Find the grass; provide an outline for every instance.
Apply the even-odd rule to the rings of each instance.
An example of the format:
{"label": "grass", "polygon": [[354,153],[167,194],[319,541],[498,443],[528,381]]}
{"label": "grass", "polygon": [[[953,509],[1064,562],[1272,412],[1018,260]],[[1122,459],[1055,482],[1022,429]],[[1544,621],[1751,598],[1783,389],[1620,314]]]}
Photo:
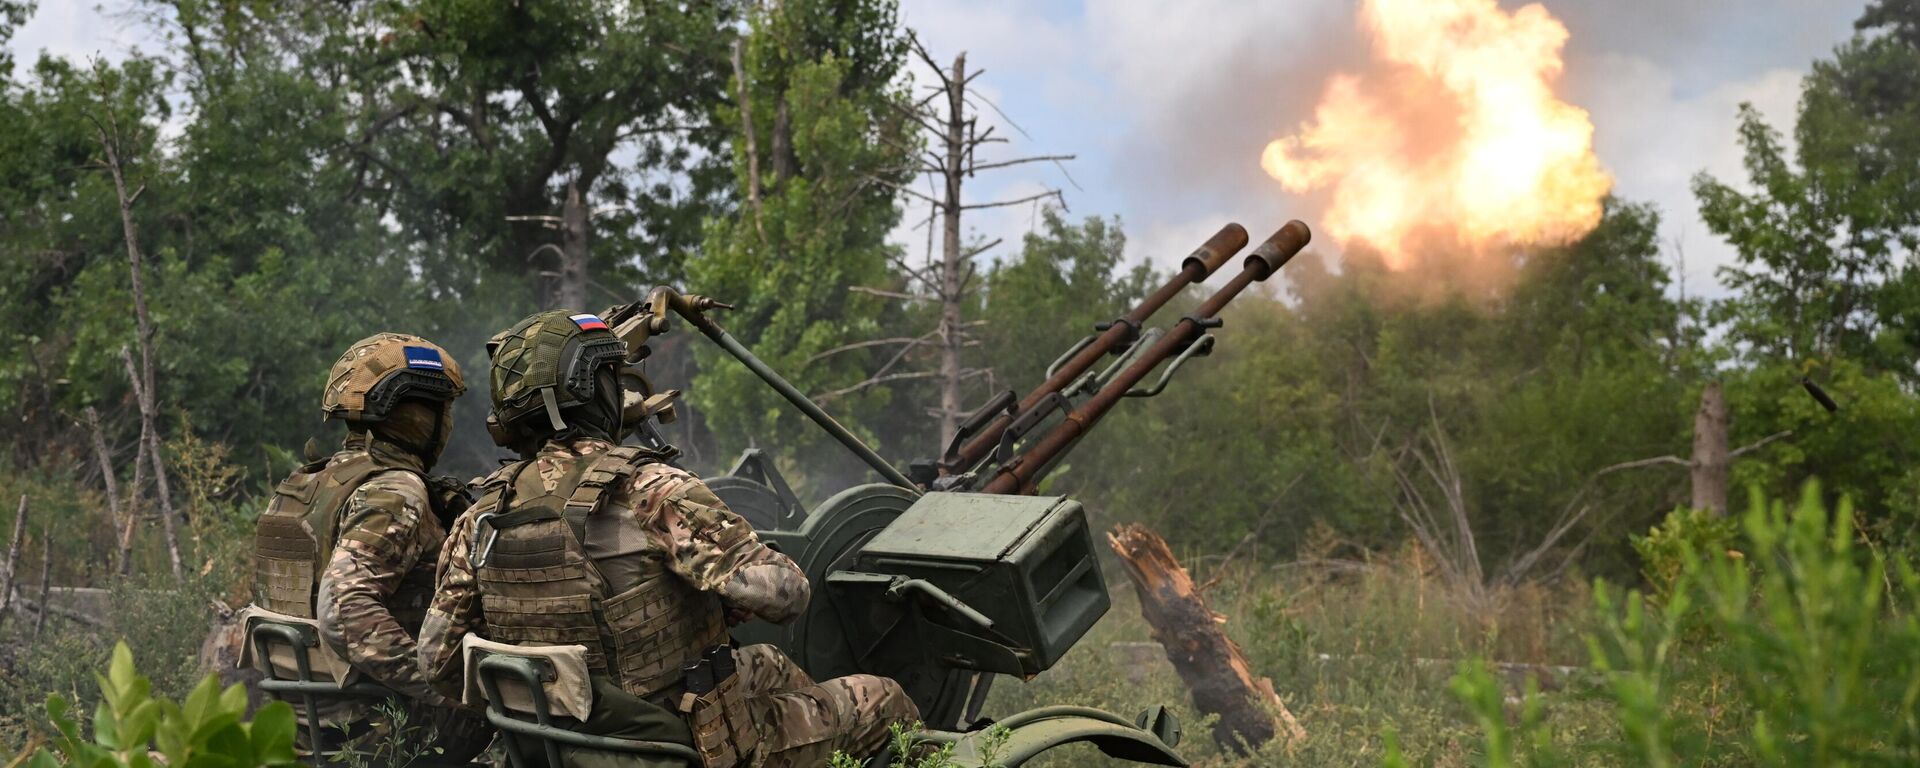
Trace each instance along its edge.
{"label": "grass", "polygon": [[[1226,753],[1211,741],[1208,720],[1193,712],[1189,695],[1142,620],[1131,587],[1123,580],[1113,585],[1115,607],[1057,667],[1025,683],[1005,677],[996,684],[986,712],[1006,714],[1054,702],[1094,706],[1130,716],[1151,704],[1165,704],[1180,718],[1185,735],[1179,751],[1200,766],[1260,766],[1284,763],[1323,766],[1380,765],[1387,752],[1387,734],[1395,733],[1402,754],[1417,765],[1472,765],[1481,741],[1480,727],[1449,684],[1464,660],[1483,657],[1520,665],[1567,667],[1585,663],[1591,599],[1577,578],[1557,585],[1532,584],[1492,595],[1486,608],[1461,604],[1433,574],[1432,564],[1415,548],[1383,557],[1279,569],[1242,566],[1221,574],[1207,593],[1213,609],[1228,618],[1224,628],[1244,649],[1255,674],[1268,677],[1309,734],[1305,742],[1286,749],[1276,743],[1249,757]],[[1552,727],[1575,731],[1586,728],[1596,708],[1567,687],[1585,684],[1552,674],[1547,717]],[[1055,767],[1125,765],[1084,745],[1052,755],[1043,765]],[[1523,689],[1522,671],[1515,669],[1508,684],[1516,693]]]}

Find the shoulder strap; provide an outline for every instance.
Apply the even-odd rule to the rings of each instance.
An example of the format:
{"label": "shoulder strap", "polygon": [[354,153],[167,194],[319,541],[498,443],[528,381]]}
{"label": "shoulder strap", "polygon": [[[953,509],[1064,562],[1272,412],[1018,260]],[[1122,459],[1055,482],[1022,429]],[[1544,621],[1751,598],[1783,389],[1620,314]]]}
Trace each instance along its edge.
{"label": "shoulder strap", "polygon": [[313,495],[307,518],[318,547],[316,568],[324,568],[336,542],[343,510],[353,492],[373,474],[384,469],[367,454],[357,454],[325,468],[308,486]]}

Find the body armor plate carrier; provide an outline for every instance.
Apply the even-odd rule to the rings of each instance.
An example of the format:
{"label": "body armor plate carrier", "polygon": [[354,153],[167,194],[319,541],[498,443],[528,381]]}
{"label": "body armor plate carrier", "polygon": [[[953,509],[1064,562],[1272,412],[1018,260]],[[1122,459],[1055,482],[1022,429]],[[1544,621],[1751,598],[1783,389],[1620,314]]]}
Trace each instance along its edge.
{"label": "body armor plate carrier", "polygon": [[361,452],[338,462],[308,464],[278,485],[273,498],[257,522],[254,551],[256,603],[269,610],[308,619],[317,618],[315,607],[319,577],[331,556],[343,510],[352,493],[372,475],[386,469],[370,455]]}
{"label": "body armor plate carrier", "polygon": [[551,492],[536,478],[523,476],[531,461],[505,465],[484,482],[473,513],[472,552],[488,640],[518,645],[584,645],[590,669],[607,675],[628,693],[680,710],[694,728],[695,744],[710,768],[750,763],[759,741],[757,727],[746,717],[744,687],[736,680],[715,680],[710,691],[688,691],[683,673],[714,656],[729,641],[723,606],[716,595],[699,591],[659,563],[651,563],[637,583],[614,595],[583,543],[588,517],[601,514],[632,514],[623,509],[605,509],[610,490],[617,494],[644,465],[659,460],[659,455],[634,447],[619,447],[574,461]]}

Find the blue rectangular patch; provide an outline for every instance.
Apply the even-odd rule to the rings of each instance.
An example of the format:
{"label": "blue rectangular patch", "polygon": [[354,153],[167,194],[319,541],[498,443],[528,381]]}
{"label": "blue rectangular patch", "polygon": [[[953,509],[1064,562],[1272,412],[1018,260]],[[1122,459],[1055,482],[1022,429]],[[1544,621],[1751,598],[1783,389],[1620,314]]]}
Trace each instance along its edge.
{"label": "blue rectangular patch", "polygon": [[405,346],[404,351],[408,368],[444,371],[444,365],[439,351],[429,347],[413,346]]}

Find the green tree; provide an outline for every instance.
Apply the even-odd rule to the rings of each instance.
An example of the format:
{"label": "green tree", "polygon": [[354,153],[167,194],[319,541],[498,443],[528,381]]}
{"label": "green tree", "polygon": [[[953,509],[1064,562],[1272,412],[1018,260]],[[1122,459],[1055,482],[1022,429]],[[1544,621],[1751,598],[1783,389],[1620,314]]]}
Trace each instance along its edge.
{"label": "green tree", "polygon": [[1914,376],[1910,360],[1920,343],[1920,278],[1908,263],[1920,243],[1920,85],[1920,52],[1911,33],[1915,21],[1910,3],[1876,4],[1859,22],[1862,33],[1837,49],[1833,59],[1817,62],[1805,81],[1794,133],[1798,153],[1790,157],[1779,135],[1750,104],[1741,107],[1739,133],[1751,194],[1702,173],[1693,186],[1710,229],[1736,246],[1740,260],[1722,271],[1722,278],[1737,295],[1716,307],[1716,317],[1727,321],[1730,336],[1751,360],[1816,361],[1840,354],[1865,360],[1875,368]]}
{"label": "green tree", "polygon": [[[892,187],[905,179],[912,137],[904,116],[905,97],[899,77],[905,49],[892,0],[841,3],[807,0],[773,5],[752,13],[742,59],[747,112],[733,107],[722,112],[732,134],[736,197],[747,202],[729,215],[708,221],[702,259],[689,265],[689,286],[738,306],[721,319],[750,348],[858,430],[874,435],[867,416],[884,408],[890,395],[887,361],[899,347],[856,346],[881,337],[897,306],[860,288],[886,288],[895,280],[888,263],[898,254],[885,238],[900,216]],[[728,448],[753,443],[778,447],[780,456],[822,469],[854,471],[837,449],[810,450],[825,443],[816,430],[748,372],[703,344],[693,401]],[[878,447],[897,454],[917,448],[887,435]]]}

